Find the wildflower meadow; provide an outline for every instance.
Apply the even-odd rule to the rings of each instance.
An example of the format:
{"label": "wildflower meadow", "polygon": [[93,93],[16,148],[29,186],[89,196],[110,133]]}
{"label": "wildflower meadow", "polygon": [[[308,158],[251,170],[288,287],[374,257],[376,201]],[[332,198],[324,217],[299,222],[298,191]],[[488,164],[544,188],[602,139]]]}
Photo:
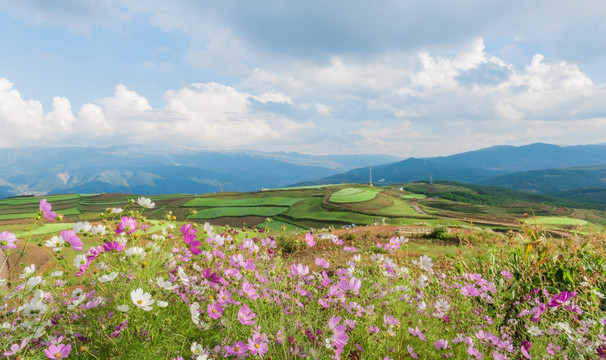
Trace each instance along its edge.
{"label": "wildflower meadow", "polygon": [[[145,212],[156,205],[150,199],[138,198],[120,208],[107,208],[100,223],[81,222],[57,235],[40,238],[31,235],[19,237],[8,231],[0,231],[0,249],[4,253],[0,284],[0,346],[2,357],[13,359],[330,359],[606,359],[606,321],[604,239],[603,234],[584,234],[572,239],[553,239],[537,229],[523,228],[518,234],[478,255],[463,255],[453,261],[408,252],[408,238],[393,236],[372,244],[359,244],[338,237],[322,238],[307,234],[287,247],[280,238],[261,231],[254,233],[228,227],[221,229],[177,219],[168,213],[157,232]],[[41,269],[21,261],[26,253],[37,246],[51,254],[52,260]],[[34,223],[61,221],[49,202],[42,199]]]}

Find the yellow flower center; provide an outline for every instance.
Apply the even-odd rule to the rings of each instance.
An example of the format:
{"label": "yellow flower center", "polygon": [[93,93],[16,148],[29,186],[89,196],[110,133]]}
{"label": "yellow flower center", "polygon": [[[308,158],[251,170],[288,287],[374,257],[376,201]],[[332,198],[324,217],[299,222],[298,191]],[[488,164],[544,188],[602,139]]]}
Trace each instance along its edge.
{"label": "yellow flower center", "polygon": [[235,346],[234,349],[237,353],[239,351],[239,347],[237,346]]}
{"label": "yellow flower center", "polygon": [[212,309],[212,312],[215,313],[217,312],[216,309]]}
{"label": "yellow flower center", "polygon": [[137,302],[140,306],[142,304],[142,300],[138,300]]}
{"label": "yellow flower center", "polygon": [[53,356],[55,356],[55,358],[60,358],[61,357],[61,353],[57,353]]}
{"label": "yellow flower center", "polygon": [[256,342],[254,346],[255,346],[257,349],[261,346],[257,343]]}

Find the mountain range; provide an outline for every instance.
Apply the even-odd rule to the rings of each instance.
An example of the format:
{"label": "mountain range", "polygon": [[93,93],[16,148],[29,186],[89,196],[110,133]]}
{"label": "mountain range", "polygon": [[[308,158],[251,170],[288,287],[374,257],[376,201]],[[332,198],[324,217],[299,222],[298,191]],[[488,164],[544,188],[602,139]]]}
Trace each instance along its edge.
{"label": "mountain range", "polygon": [[257,191],[265,187],[271,188],[282,187],[300,181],[318,179],[372,163],[383,163],[397,161],[397,157],[382,155],[337,155],[317,156],[279,152],[271,153],[230,151],[226,152],[203,151],[184,149],[161,150],[143,146],[118,146],[105,148],[83,147],[49,148],[36,147],[15,149],[0,149],[0,197],[5,197],[32,194],[120,192],[147,195],[173,193],[203,193],[225,191]]}
{"label": "mountain range", "polygon": [[296,153],[275,152],[271,153],[235,151],[224,152],[178,149],[166,150],[134,145],[103,148],[85,147],[0,149],[0,197],[33,194],[121,192],[145,195],[172,193],[201,193],[225,191],[257,191],[264,188],[342,183],[367,183],[372,180],[375,185],[383,185],[423,181],[446,180],[472,184],[497,186],[534,193],[540,193],[589,202],[606,202],[606,144],[570,146],[563,147],[550,144],[537,143],[523,146],[498,146],[446,156],[405,159],[387,155],[333,155],[315,156]]}
{"label": "mountain range", "polygon": [[564,147],[550,144],[537,143],[523,146],[498,146],[447,156],[424,158],[413,158],[377,166],[357,168],[314,181],[301,182],[295,185],[312,185],[338,183],[369,183],[371,176],[373,184],[384,185],[420,181],[447,180],[472,184],[498,186],[516,190],[553,195],[575,200],[593,202],[603,202],[606,198],[606,144],[572,146]]}

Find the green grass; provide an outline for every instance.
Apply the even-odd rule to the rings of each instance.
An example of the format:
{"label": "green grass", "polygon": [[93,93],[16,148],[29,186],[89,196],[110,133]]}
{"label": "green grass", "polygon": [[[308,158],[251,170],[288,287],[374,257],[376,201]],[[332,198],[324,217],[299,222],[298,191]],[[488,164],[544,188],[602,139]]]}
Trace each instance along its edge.
{"label": "green grass", "polygon": [[402,195],[401,198],[407,200],[419,200],[426,199],[427,196],[425,194],[421,194],[411,193],[410,194]]}
{"label": "green grass", "polygon": [[[50,224],[45,224],[39,225],[34,228],[31,233],[32,236],[50,234],[60,232],[60,231],[73,228],[74,223],[52,223]],[[17,236],[25,236],[29,234],[29,228],[16,233]]]}
{"label": "green grass", "polygon": [[372,189],[368,188],[355,188],[349,187],[340,190],[336,192],[331,195],[329,201],[335,203],[351,203],[368,201],[373,199],[383,190],[375,188]]}
{"label": "green grass", "polygon": [[53,202],[65,200],[71,200],[80,198],[80,194],[67,194],[63,195],[50,195],[38,197],[20,197],[4,199],[0,200],[0,205],[12,205],[33,204],[38,204],[42,198],[46,198],[47,202]]}
{"label": "green grass", "polygon": [[221,217],[233,217],[256,216],[269,217],[281,214],[288,210],[288,207],[254,206],[251,207],[240,206],[236,207],[221,207],[204,209],[200,210],[190,218],[197,219],[209,219]]}
{"label": "green grass", "polygon": [[300,198],[282,197],[274,197],[230,198],[223,198],[214,197],[210,198],[194,198],[181,206],[188,207],[241,207],[264,206],[291,206],[301,200]]}
{"label": "green grass", "polygon": [[578,219],[564,217],[544,216],[533,218],[526,219],[526,223],[535,223],[545,225],[555,225],[576,226],[581,226],[589,224],[586,220],[582,220]]}

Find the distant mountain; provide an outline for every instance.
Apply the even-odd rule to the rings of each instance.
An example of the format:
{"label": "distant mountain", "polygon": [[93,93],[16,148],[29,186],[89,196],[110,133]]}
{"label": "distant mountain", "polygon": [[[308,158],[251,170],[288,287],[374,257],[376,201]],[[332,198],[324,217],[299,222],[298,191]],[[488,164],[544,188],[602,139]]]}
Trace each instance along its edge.
{"label": "distant mountain", "polygon": [[505,187],[509,189],[538,193],[555,195],[559,193],[564,193],[572,190],[581,188],[586,189],[606,189],[606,165],[601,165],[597,166],[551,169],[519,172],[500,176],[481,182],[486,185]]}
{"label": "distant mountain", "polygon": [[333,175],[316,181],[302,182],[295,185],[307,185],[341,183],[368,183],[371,177],[374,184],[381,185],[399,183],[405,183],[417,181],[446,180],[469,183],[474,183],[494,177],[506,173],[503,171],[492,170],[477,168],[460,168],[455,165],[435,162],[431,159],[424,159],[408,158],[410,159],[394,163],[370,167],[358,168],[342,174]]}
{"label": "distant mountain", "polygon": [[266,187],[282,187],[294,182],[321,178],[370,163],[386,163],[396,161],[396,157],[384,155],[358,155],[314,156],[295,153],[229,152],[200,151],[184,149],[165,150],[133,145],[104,148],[85,147],[51,148],[0,149],[0,197],[28,194],[120,192],[142,194],[189,193],[200,193],[224,191],[254,191]]}
{"label": "distant mountain", "polygon": [[[307,185],[337,183],[368,183],[372,169],[372,180],[376,185],[403,183],[419,181],[446,180],[474,184],[480,184],[504,187],[511,189],[552,195],[578,188],[606,188],[606,144],[562,147],[549,144],[537,143],[523,146],[497,146],[448,156],[419,159],[411,158],[401,161],[369,168],[368,166],[359,168],[313,181],[301,182],[295,185]],[[587,201],[570,197],[566,197],[573,200]],[[568,193],[569,196],[581,193]]]}

